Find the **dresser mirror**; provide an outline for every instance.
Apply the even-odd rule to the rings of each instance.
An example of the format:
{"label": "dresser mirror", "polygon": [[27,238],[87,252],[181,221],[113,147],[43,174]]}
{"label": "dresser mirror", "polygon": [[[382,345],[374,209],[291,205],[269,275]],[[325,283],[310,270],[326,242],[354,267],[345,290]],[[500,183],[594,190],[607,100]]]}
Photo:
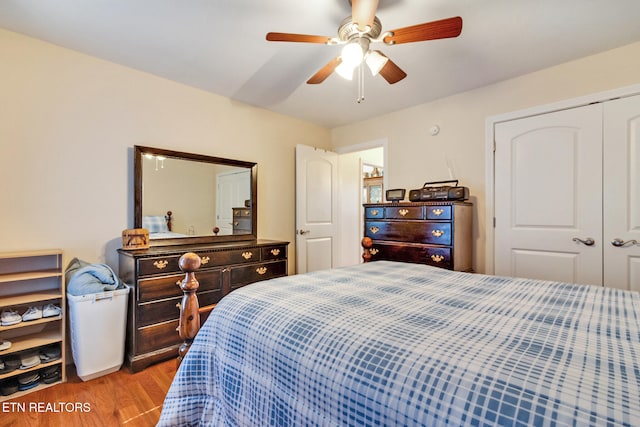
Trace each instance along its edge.
{"label": "dresser mirror", "polygon": [[134,145],[134,195],[135,201],[134,228],[146,228],[149,232],[150,246],[172,245],[247,240],[257,239],[257,163]]}

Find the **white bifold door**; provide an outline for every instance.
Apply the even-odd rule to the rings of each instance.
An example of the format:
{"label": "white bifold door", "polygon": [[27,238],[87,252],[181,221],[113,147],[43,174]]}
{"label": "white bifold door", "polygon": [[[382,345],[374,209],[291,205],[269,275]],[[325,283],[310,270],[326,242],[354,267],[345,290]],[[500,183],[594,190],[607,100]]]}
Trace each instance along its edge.
{"label": "white bifold door", "polygon": [[640,96],[635,96],[495,124],[494,183],[495,204],[494,255],[495,274],[502,275],[562,281],[640,290]]}

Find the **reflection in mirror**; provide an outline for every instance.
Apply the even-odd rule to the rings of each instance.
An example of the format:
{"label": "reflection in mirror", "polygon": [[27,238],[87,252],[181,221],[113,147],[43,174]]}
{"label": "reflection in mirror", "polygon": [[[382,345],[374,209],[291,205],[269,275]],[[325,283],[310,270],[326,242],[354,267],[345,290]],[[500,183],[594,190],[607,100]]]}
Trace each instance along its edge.
{"label": "reflection in mirror", "polygon": [[255,238],[256,187],[255,163],[232,160],[152,148],[136,146],[135,164],[136,184],[136,227],[148,228],[150,241],[161,241],[154,244],[178,244],[195,242],[227,240],[245,240]]}

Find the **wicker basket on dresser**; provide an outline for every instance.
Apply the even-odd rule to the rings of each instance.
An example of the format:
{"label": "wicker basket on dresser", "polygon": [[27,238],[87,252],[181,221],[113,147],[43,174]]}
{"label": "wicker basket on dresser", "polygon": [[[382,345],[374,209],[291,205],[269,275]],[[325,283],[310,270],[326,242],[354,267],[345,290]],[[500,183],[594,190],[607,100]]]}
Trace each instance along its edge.
{"label": "wicker basket on dresser", "polygon": [[365,249],[364,257],[366,261],[387,260],[427,264],[459,271],[472,271],[471,251],[472,247],[472,204],[465,202],[442,201],[440,202],[415,202],[372,204],[364,204],[364,237],[372,239],[372,246]]}

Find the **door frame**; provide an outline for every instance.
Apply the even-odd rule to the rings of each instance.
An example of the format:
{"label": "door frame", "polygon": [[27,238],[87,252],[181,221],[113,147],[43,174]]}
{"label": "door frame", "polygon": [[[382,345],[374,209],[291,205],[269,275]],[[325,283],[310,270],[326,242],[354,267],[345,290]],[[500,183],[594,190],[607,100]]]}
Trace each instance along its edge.
{"label": "door frame", "polygon": [[[372,149],[379,148],[383,148],[383,188],[388,189],[388,181],[389,172],[388,159],[388,137],[381,138],[352,145],[334,148],[334,150],[339,156]],[[360,239],[363,235],[364,225],[364,217],[361,213],[362,203],[362,191],[360,191],[356,200],[350,199],[346,197],[339,191],[338,198],[341,212],[344,212],[344,206],[348,204],[350,212],[353,208],[353,214],[358,216],[358,228],[360,231]],[[361,252],[360,242],[358,242],[359,251],[358,258],[361,262]],[[359,188],[363,183],[363,179],[360,173],[360,177]],[[340,240],[344,243],[344,236],[340,232]],[[344,244],[341,243],[340,251],[344,250]],[[339,169],[338,173],[341,173]]]}
{"label": "door frame", "polygon": [[485,274],[494,274],[494,251],[495,241],[494,237],[495,189],[494,135],[495,125],[502,122],[584,106],[594,103],[603,102],[618,98],[628,97],[640,94],[640,83],[629,86],[605,91],[524,109],[488,117],[485,122],[485,196],[485,270]]}

